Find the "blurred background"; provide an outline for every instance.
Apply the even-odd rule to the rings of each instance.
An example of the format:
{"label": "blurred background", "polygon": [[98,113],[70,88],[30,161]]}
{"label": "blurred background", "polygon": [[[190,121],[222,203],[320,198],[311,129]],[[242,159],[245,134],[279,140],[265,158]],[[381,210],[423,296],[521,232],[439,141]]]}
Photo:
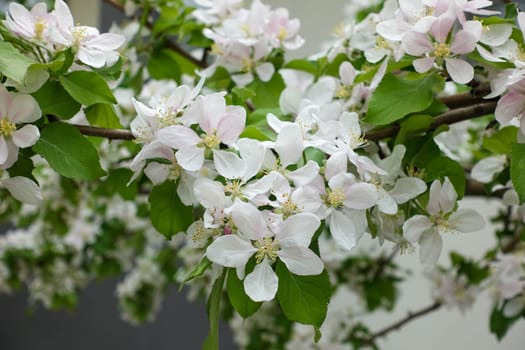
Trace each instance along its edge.
{"label": "blurred background", "polygon": [[[83,350],[148,349],[199,349],[208,331],[208,323],[204,303],[187,303],[183,292],[179,294],[174,287],[166,296],[161,311],[153,323],[137,327],[129,325],[120,319],[115,291],[116,281],[106,280],[91,285],[81,295],[78,307],[73,313],[48,311],[40,308],[28,310],[27,294],[22,292],[12,296],[0,295],[0,350],[24,350],[29,349],[50,350],[73,349]],[[458,310],[442,309],[406,326],[399,331],[392,333],[380,342],[385,350],[397,349],[456,350],[472,349],[481,350],[519,350],[525,348],[525,321],[521,320],[515,324],[500,344],[489,331],[488,321],[491,305],[487,296],[483,294],[471,309],[462,315]],[[306,56],[319,50],[322,42],[328,38],[336,25],[345,18],[343,8],[350,0],[331,0],[321,2],[317,0],[263,0],[275,7],[287,7],[293,17],[301,18],[302,25],[301,35],[306,39],[306,44],[295,56]],[[430,284],[423,274],[417,254],[399,256],[397,260],[401,266],[414,271],[403,285],[399,302],[393,313],[378,313],[364,320],[372,330],[377,330],[406,315],[407,311],[419,309],[431,303]],[[117,10],[97,0],[72,0],[68,1],[74,13],[75,21],[82,24],[98,26],[105,30],[122,15]],[[451,249],[463,252],[468,256],[478,257],[496,242],[491,235],[491,230],[488,226],[484,231],[471,234],[448,236],[444,238],[443,262]],[[474,207],[488,216],[498,210],[497,202],[483,199],[474,199],[462,202],[465,207]],[[222,325],[221,349],[235,349],[228,326]],[[375,242],[362,240],[358,250],[373,249]],[[0,0],[0,6],[5,6],[8,2]],[[504,1],[495,1],[498,6]]]}

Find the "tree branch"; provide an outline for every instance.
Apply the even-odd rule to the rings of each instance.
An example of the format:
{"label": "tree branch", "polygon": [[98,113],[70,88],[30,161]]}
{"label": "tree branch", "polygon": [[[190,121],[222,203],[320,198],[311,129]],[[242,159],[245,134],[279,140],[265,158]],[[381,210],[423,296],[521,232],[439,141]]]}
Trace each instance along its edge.
{"label": "tree branch", "polygon": [[434,302],[434,303],[422,309],[415,312],[409,312],[405,317],[386,327],[374,333],[367,338],[363,340],[363,345],[372,344],[376,339],[384,336],[391,332],[400,328],[406,324],[420,317],[430,313],[439,309],[443,305],[439,302]]}
{"label": "tree branch", "polygon": [[81,134],[88,136],[101,137],[113,140],[131,140],[135,139],[131,131],[122,129],[110,129],[99,127],[82,125],[72,124],[74,126],[79,130]]}
{"label": "tree branch", "polygon": [[[434,130],[438,127],[445,124],[451,124],[483,116],[494,112],[497,102],[493,101],[478,104],[471,106],[452,110],[435,117],[429,129],[430,130]],[[372,141],[378,141],[385,138],[394,136],[400,131],[400,124],[394,124],[378,130],[373,130],[365,134],[365,139]]]}

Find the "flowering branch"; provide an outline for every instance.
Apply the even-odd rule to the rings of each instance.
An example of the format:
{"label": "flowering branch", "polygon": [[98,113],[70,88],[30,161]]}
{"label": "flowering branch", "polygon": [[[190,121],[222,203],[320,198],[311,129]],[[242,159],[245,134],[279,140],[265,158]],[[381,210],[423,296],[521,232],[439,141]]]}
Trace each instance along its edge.
{"label": "flowering branch", "polygon": [[[481,103],[471,106],[452,110],[435,117],[435,118],[431,125],[429,130],[433,130],[442,125],[455,123],[483,116],[494,112],[496,107],[497,102],[484,102],[486,103]],[[400,128],[400,124],[395,124],[379,130],[372,130],[365,135],[366,140],[377,141],[389,137],[395,136],[398,132]]]}
{"label": "flowering branch", "polygon": [[[176,43],[170,40],[166,40],[166,44],[168,48],[176,52],[184,58],[200,68],[206,68],[208,65],[205,58],[206,54],[202,60],[196,58],[189,53]],[[124,10],[124,5],[117,1],[113,0],[104,0],[104,2],[123,12]],[[149,20],[146,24],[151,29],[153,25]]]}
{"label": "flowering branch", "polygon": [[131,140],[135,139],[131,131],[122,129],[110,129],[99,127],[83,125],[79,125],[73,124],[80,132],[80,133],[84,135],[89,136],[101,137],[113,140]]}

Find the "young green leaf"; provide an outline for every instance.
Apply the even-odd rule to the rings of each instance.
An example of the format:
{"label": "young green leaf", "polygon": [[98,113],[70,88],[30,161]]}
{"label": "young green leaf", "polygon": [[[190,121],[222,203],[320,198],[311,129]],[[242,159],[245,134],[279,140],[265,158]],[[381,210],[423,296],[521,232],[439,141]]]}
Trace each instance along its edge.
{"label": "young green leaf", "polygon": [[99,157],[96,149],[75,127],[68,124],[58,122],[49,124],[42,129],[40,137],[37,143],[33,146],[33,150],[45,158],[54,170],[65,177],[88,180],[96,179],[106,174],[101,167],[99,161]]}
{"label": "young green leaf", "polygon": [[193,221],[193,217],[192,208],[184,205],[181,201],[177,193],[177,184],[169,180],[162,184],[154,187],[149,196],[149,202],[151,207],[150,212],[150,219],[155,229],[169,239],[174,235],[178,233],[186,230]]}
{"label": "young green leaf", "polygon": [[220,304],[221,300],[224,281],[226,274],[227,269],[224,269],[221,275],[217,279],[214,284],[208,300],[207,308],[209,321],[210,325],[210,331],[202,346],[203,350],[219,350],[219,326]]}
{"label": "young green leaf", "polygon": [[244,288],[243,283],[237,276],[235,269],[228,269],[227,285],[227,289],[228,295],[230,302],[235,309],[241,317],[246,318],[252,315],[259,309],[262,304],[261,302],[255,302],[248,297],[245,292]]}
{"label": "young green leaf", "polygon": [[279,285],[277,295],[280,306],[287,318],[300,323],[313,325],[319,327],[321,326],[326,316],[327,307],[331,294],[330,282],[326,270],[320,274],[315,276],[300,276],[292,274],[283,263],[278,262],[276,272],[279,279]]}
{"label": "young green leaf", "polygon": [[79,103],[86,106],[90,106],[99,103],[103,103],[116,104],[117,102],[106,82],[100,75],[94,72],[86,71],[76,71],[59,77],[60,82],[66,91]]}
{"label": "young green leaf", "polygon": [[433,100],[432,88],[442,80],[437,75],[431,75],[418,80],[408,80],[399,78],[392,74],[387,74],[372,95],[370,100],[367,114],[365,118],[365,122],[375,125],[387,125],[402,118],[411,113],[423,111],[431,105]]}
{"label": "young green leaf", "polygon": [[99,103],[86,108],[85,113],[87,119],[90,123],[92,125],[98,126],[106,128],[110,128],[114,129],[123,128],[113,106],[109,104],[105,104]]}
{"label": "young green leaf", "polygon": [[521,203],[525,202],[525,144],[513,144],[512,147],[510,171],[512,183],[519,197]]}
{"label": "young green leaf", "polygon": [[27,72],[28,68],[33,64],[38,63],[34,59],[22,54],[9,43],[5,42],[0,42],[0,73],[1,73],[19,84],[24,85]]}
{"label": "young green leaf", "polygon": [[63,119],[68,119],[74,116],[80,109],[81,105],[74,99],[69,94],[57,81],[47,81],[39,90],[32,94],[39,104],[43,114],[53,115]]}

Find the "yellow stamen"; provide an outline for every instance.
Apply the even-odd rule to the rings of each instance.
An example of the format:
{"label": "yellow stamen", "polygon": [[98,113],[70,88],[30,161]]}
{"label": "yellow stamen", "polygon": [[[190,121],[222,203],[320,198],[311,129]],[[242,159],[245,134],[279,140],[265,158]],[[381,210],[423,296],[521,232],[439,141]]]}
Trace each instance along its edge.
{"label": "yellow stamen", "polygon": [[0,136],[6,136],[8,137],[12,135],[17,129],[15,124],[11,122],[6,119],[0,119]]}
{"label": "yellow stamen", "polygon": [[271,237],[266,237],[261,241],[256,241],[254,244],[258,250],[255,256],[256,260],[256,263],[261,263],[267,256],[272,262],[278,257],[277,253],[280,249],[278,243]]}

